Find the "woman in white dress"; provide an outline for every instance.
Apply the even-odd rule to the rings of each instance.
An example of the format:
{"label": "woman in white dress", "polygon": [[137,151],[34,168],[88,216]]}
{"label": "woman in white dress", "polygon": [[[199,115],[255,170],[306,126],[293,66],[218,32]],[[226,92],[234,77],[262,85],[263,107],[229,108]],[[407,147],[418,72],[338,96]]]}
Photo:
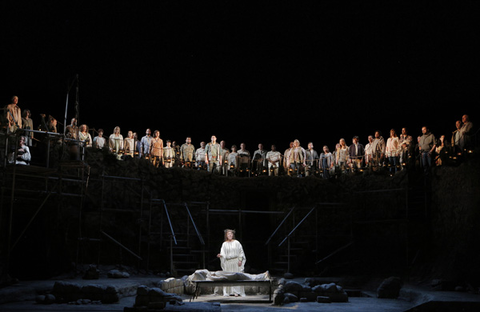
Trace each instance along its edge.
{"label": "woman in white dress", "polygon": [[[228,272],[243,272],[246,261],[246,258],[241,243],[235,239],[235,230],[227,229],[224,232],[225,240],[222,245],[221,250],[217,257],[220,258],[222,270]],[[244,286],[236,286],[232,287],[223,287],[223,295],[226,296],[232,295],[237,296],[245,296]]]}

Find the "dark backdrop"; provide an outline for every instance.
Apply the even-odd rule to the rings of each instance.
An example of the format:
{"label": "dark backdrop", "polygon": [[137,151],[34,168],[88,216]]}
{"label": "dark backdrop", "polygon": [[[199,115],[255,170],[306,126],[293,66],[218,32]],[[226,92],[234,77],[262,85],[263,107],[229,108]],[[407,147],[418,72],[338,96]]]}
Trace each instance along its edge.
{"label": "dark backdrop", "polygon": [[[2,104],[8,104],[12,95],[18,95],[20,108],[30,108],[37,126],[40,113],[51,114],[63,123],[67,89],[75,76],[79,74],[80,121],[95,129],[104,128],[108,136],[118,124],[124,136],[129,129],[143,134],[147,127],[160,130],[162,138],[183,142],[186,136],[192,136],[195,145],[215,134],[229,145],[244,142],[252,153],[260,141],[268,148],[274,142],[282,152],[295,137],[305,146],[312,140],[317,150],[326,144],[331,148],[343,136],[349,144],[353,135],[359,135],[365,145],[367,135],[380,128],[386,137],[390,129],[408,128],[413,136],[419,135],[422,125],[428,125],[436,135],[445,134],[449,137],[457,119],[467,112],[475,122],[472,109],[478,98],[478,40],[478,2],[472,1],[451,4],[409,3],[394,1],[373,4],[363,3],[338,4],[331,2],[302,3],[294,2],[285,4],[261,2],[249,5],[230,1],[217,3],[165,1],[100,1],[96,3],[69,1],[54,5],[42,2],[22,3],[16,2],[1,3],[2,43]],[[70,95],[69,119],[74,116],[74,88]]]}

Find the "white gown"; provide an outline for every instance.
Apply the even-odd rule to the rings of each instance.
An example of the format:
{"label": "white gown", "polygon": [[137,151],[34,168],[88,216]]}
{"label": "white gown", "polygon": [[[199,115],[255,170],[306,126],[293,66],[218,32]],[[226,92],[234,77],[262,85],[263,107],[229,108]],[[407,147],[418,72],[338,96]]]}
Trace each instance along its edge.
{"label": "white gown", "polygon": [[[236,239],[231,241],[225,241],[222,245],[220,253],[221,257],[221,266],[223,271],[228,272],[243,272],[246,260],[242,245]],[[223,295],[228,296],[231,294],[237,294],[241,296],[245,296],[244,286],[239,286],[229,287],[227,286],[223,288]],[[242,262],[241,266],[237,265],[240,260]]]}

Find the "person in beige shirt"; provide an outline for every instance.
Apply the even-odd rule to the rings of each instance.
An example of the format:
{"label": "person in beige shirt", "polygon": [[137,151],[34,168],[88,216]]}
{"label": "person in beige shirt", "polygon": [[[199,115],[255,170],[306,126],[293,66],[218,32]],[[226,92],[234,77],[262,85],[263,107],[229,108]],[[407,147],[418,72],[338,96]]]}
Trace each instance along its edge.
{"label": "person in beige shirt", "polygon": [[21,110],[19,106],[18,108],[18,96],[13,96],[11,100],[12,102],[13,103],[7,105],[5,110],[6,116],[6,118],[8,122],[8,127],[7,129],[9,133],[13,133],[14,132],[18,129],[22,129],[22,121]]}
{"label": "person in beige shirt", "polygon": [[169,140],[166,141],[166,146],[163,150],[163,156],[165,167],[166,168],[172,168],[175,160],[175,150],[172,146],[172,142]]}
{"label": "person in beige shirt", "polygon": [[133,131],[129,130],[127,136],[124,140],[124,155],[127,156],[131,156],[133,159],[135,152],[135,142],[134,138]]}
{"label": "person in beige shirt", "polygon": [[160,133],[159,130],[155,130],[150,145],[150,154],[151,160],[154,166],[157,167],[164,164],[163,153],[163,141],[160,137]]}
{"label": "person in beige shirt", "polygon": [[180,148],[180,159],[184,166],[189,167],[191,167],[193,162],[195,158],[194,156],[195,154],[195,148],[193,144],[191,142],[191,137],[187,137],[185,142]]}

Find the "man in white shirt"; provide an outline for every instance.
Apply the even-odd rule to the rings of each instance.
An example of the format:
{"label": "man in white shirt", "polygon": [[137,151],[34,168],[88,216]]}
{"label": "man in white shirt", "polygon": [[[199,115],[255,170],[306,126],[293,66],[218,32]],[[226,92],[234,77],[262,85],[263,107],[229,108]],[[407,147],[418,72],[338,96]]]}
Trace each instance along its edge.
{"label": "man in white shirt", "polygon": [[268,165],[268,175],[271,176],[273,175],[278,177],[280,164],[281,157],[281,153],[276,150],[276,146],[272,144],[271,149],[271,151],[267,152],[266,157],[266,158]]}

